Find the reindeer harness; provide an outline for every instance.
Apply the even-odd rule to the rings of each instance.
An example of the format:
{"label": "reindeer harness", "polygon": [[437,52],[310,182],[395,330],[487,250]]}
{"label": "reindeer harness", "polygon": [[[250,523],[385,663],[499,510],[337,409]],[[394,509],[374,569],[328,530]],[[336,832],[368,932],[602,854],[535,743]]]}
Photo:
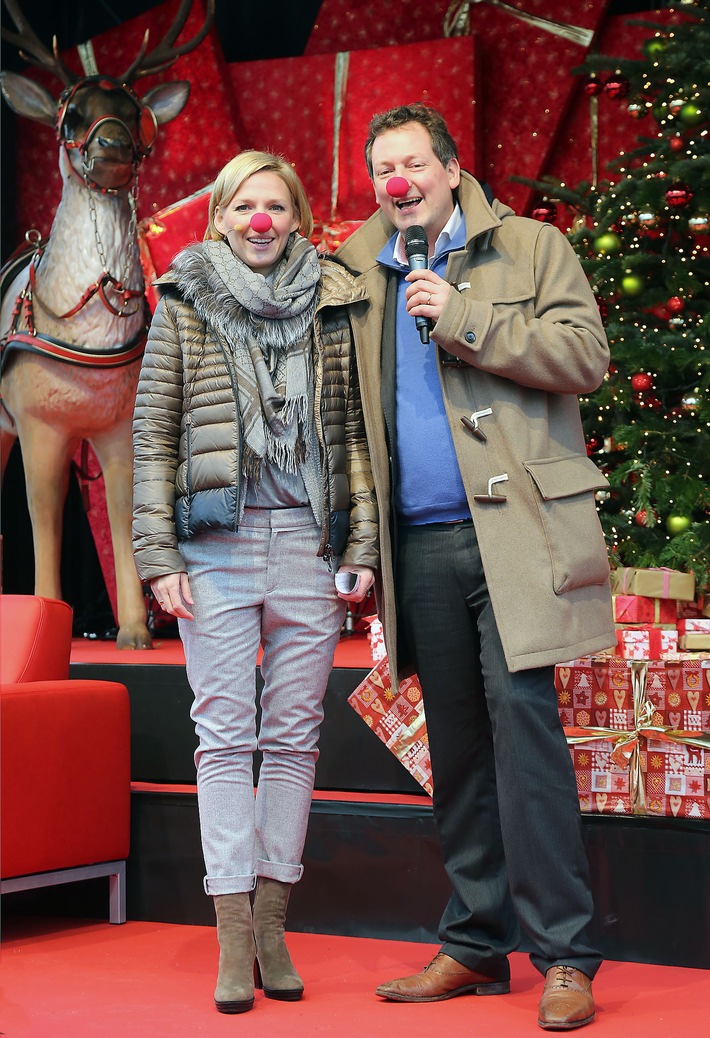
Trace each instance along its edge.
{"label": "reindeer harness", "polygon": [[[136,311],[125,312],[125,307],[130,300],[141,299],[146,316],[145,326],[126,343],[96,349],[71,343],[37,332],[34,321],[34,291],[36,274],[46,243],[38,239],[35,232],[28,232],[26,236],[30,244],[17,253],[7,264],[2,273],[3,278],[10,278],[16,269],[27,261],[28,254],[31,253],[28,283],[16,298],[10,329],[0,342],[0,371],[11,353],[18,349],[47,355],[53,359],[83,366],[105,368],[122,366],[131,363],[143,354],[147,337],[148,307],[144,291],[125,289],[123,284],[106,271],[86,289],[78,303],[66,313],[56,316],[62,319],[72,317],[96,295],[110,312],[119,317],[133,315]],[[110,286],[123,300],[123,309],[117,309],[105,293]],[[19,327],[21,315],[25,317],[26,331]]]}

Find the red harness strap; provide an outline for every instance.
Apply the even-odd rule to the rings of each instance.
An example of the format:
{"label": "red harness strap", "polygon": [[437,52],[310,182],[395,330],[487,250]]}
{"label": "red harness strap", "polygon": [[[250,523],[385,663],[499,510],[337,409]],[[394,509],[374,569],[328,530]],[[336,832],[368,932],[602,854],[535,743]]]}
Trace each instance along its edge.
{"label": "red harness strap", "polygon": [[[118,295],[122,297],[125,306],[129,300],[141,298],[144,294],[143,289],[133,290],[124,288],[123,284],[105,270],[96,281],[88,286],[75,306],[63,314],[57,315],[61,320],[72,317],[82,309],[94,295],[98,294],[105,307],[116,316],[126,316],[123,309],[119,309],[107,298],[106,289],[111,285]],[[41,254],[41,249],[38,249],[35,260],[29,266],[29,282],[32,295],[36,289],[36,270]],[[28,294],[25,301],[26,308],[32,296]],[[131,311],[131,315],[136,311]]]}
{"label": "red harness strap", "polygon": [[147,335],[147,329],[143,329],[127,343],[99,350],[86,347],[81,347],[38,333],[11,331],[1,344],[2,354],[0,362],[0,370],[5,364],[10,353],[18,349],[43,354],[57,360],[86,367],[107,368],[123,366],[140,358],[144,351]]}

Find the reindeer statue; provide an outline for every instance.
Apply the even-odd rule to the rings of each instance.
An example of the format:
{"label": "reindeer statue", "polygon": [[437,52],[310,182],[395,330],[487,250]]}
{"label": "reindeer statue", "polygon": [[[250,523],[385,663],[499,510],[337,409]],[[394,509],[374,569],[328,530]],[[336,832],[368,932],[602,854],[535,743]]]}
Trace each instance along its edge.
{"label": "reindeer statue", "polygon": [[214,0],[207,0],[204,24],[190,40],[176,46],[194,0],[182,0],[172,25],[160,43],[149,53],[147,31],[139,53],[127,72],[115,78],[99,74],[75,75],[60,58],[56,37],[50,52],[27,24],[18,2],[3,0],[18,32],[2,29],[3,38],[18,48],[25,60],[50,72],[65,85],[57,101],[39,84],[11,72],[0,73],[1,92],[15,113],[56,128],[63,193],[47,240],[40,240],[39,231],[27,231],[27,247],[3,272],[0,342],[2,349],[2,391],[3,455],[18,437],[22,450],[35,555],[35,593],[61,599],[60,564],[63,510],[73,453],[82,442],[91,444],[103,473],[116,574],[118,623],[117,648],[151,648],[144,595],[135,569],[131,545],[132,479],[131,424],[140,359],[146,338],[148,312],[137,237],[137,181],[141,164],[155,144],[157,128],[178,116],[187,102],[191,85],[183,80],[161,84],[139,97],[131,86],[138,78],[163,71],[205,39],[214,18]]}

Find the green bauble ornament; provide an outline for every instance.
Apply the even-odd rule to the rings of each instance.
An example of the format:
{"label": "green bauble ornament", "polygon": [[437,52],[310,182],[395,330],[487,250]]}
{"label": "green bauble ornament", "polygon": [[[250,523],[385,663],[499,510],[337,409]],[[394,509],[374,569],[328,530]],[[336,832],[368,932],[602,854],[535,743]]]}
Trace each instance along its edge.
{"label": "green bauble ornament", "polygon": [[705,120],[705,115],[701,108],[693,102],[688,102],[681,107],[678,117],[683,124],[692,127],[697,126]]}
{"label": "green bauble ornament", "polygon": [[669,533],[673,536],[677,536],[685,532],[690,527],[692,519],[688,516],[679,514],[668,515],[666,522],[666,527]]}
{"label": "green bauble ornament", "polygon": [[668,43],[667,38],[660,36],[646,42],[644,46],[645,51],[649,58],[653,59],[659,56],[666,48]]}
{"label": "green bauble ornament", "polygon": [[599,254],[603,254],[608,255],[617,253],[621,250],[622,244],[620,237],[613,232],[607,232],[600,235],[595,239],[594,244],[595,251]]}
{"label": "green bauble ornament", "polygon": [[621,293],[625,296],[631,298],[639,296],[643,291],[645,286],[645,282],[644,278],[636,274],[626,274],[621,280],[619,286]]}

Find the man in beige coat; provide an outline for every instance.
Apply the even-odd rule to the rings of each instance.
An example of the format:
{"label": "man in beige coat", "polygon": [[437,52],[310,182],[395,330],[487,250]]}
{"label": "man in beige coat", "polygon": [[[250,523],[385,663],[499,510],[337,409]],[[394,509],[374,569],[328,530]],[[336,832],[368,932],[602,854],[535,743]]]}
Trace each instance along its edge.
{"label": "man in beige coat", "polygon": [[[455,144],[440,114],[418,103],[373,118],[365,151],[379,209],[335,254],[366,288],[368,298],[352,310],[364,413],[380,515],[381,575],[379,606],[392,673],[418,672],[423,690],[433,767],[434,814],[452,894],[439,926],[442,949],[422,973],[382,984],[377,995],[398,1001],[435,1001],[463,994],[497,994],[509,991],[509,955],[526,936],[534,965],[546,978],[537,1020],[544,1029],[573,1029],[592,1021],[595,1012],[591,982],[602,960],[586,933],[593,911],[573,769],[556,708],[553,664],[606,648],[614,642],[606,552],[593,497],[607,482],[586,455],[577,397],[598,387],[609,364],[609,350],[592,292],[569,242],[555,227],[518,217],[459,166]],[[427,269],[411,269],[404,244],[423,236]]]}

